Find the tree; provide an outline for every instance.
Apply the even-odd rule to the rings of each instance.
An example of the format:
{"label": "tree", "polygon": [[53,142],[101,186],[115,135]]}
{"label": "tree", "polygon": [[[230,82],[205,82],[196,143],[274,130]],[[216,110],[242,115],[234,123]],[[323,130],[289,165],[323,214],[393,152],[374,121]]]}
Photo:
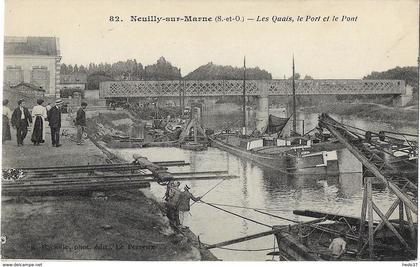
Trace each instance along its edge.
{"label": "tree", "polygon": [[178,80],[182,78],[181,74],[179,69],[175,67],[163,57],[161,57],[157,60],[156,64],[145,66],[142,77],[143,76],[146,80]]}
{"label": "tree", "polygon": [[305,75],[304,79],[307,79],[312,80],[313,78],[309,75]]}
{"label": "tree", "polygon": [[362,78],[365,79],[392,79],[403,80],[409,85],[413,87],[413,92],[417,97],[419,88],[418,86],[419,78],[418,72],[418,68],[417,66],[413,66],[401,67],[397,66],[396,68],[390,69],[386,71],[380,72],[373,71],[372,73]]}
{"label": "tree", "polygon": [[[299,73],[295,73],[294,75],[294,79],[296,80],[300,79],[301,75]],[[289,79],[291,79],[289,80],[293,79],[293,77],[292,75]]]}
{"label": "tree", "polygon": [[60,70],[60,74],[68,74],[68,69],[67,65],[63,63],[62,65],[61,63]]}
{"label": "tree", "polygon": [[87,69],[82,65],[80,65],[79,70],[80,73],[87,73]]}
{"label": "tree", "polygon": [[[244,76],[244,69],[230,66],[226,66],[216,65],[211,62],[199,67],[184,77],[184,79],[189,80],[242,80]],[[253,80],[272,79],[271,74],[264,70],[262,70],[257,67],[255,68],[246,68],[246,79]]]}
{"label": "tree", "polygon": [[72,64],[68,65],[68,73],[66,74],[70,74],[73,73],[74,70],[72,65],[70,65]]}
{"label": "tree", "polygon": [[97,72],[87,76],[87,90],[98,90],[100,82],[109,81],[113,81],[114,79],[110,76],[108,75],[104,72]]}

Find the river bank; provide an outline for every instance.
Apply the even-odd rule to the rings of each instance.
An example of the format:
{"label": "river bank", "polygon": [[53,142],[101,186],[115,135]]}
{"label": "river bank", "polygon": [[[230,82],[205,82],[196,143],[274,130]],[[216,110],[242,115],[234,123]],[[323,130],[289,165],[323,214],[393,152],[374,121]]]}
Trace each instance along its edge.
{"label": "river bank", "polygon": [[[158,260],[162,261],[197,260],[218,260],[207,251],[200,251],[197,244],[191,241],[191,233],[180,233],[172,229],[158,202],[148,189],[137,189],[119,190],[107,192],[103,196],[102,192],[92,192],[88,194],[49,196],[13,197],[2,196],[2,206],[1,231],[6,240],[1,249],[2,259],[43,259],[66,260]],[[41,146],[35,146],[28,144],[19,148],[15,143],[15,135],[12,131],[12,140],[3,145],[3,168],[54,166],[62,166],[111,163],[118,159],[109,153],[105,153],[90,140],[86,140],[82,146],[78,146],[74,140],[75,129],[71,124],[71,118],[63,114],[63,123],[62,132],[66,134],[61,137],[62,146],[58,148],[52,147],[48,129],[45,143]],[[97,115],[97,111],[88,112],[88,117]]]}
{"label": "river bank", "polygon": [[402,107],[392,107],[380,104],[370,103],[359,103],[339,102],[337,103],[325,103],[321,105],[305,107],[299,109],[300,112],[309,113],[327,113],[351,117],[357,119],[361,119],[382,122],[386,122],[395,125],[418,126],[419,114],[418,106]]}
{"label": "river bank", "polygon": [[[310,105],[300,106],[297,111],[298,120],[305,120],[305,127],[306,131],[317,125],[317,116],[322,113],[327,113],[336,117],[350,121],[361,121],[392,126],[394,128],[412,128],[417,129],[419,121],[418,106],[398,107],[387,106],[382,104],[357,102],[331,101],[333,102],[324,102],[318,105]],[[203,113],[203,123],[205,127],[215,130],[240,129],[242,121],[243,113],[239,105],[231,103],[215,104]],[[269,108],[269,113],[283,118],[287,117],[284,106],[273,106]],[[247,127],[251,129],[255,128],[255,109],[251,109],[247,111]],[[308,121],[308,117],[313,118],[313,121],[307,125]],[[301,127],[301,122],[298,122],[298,127]]]}

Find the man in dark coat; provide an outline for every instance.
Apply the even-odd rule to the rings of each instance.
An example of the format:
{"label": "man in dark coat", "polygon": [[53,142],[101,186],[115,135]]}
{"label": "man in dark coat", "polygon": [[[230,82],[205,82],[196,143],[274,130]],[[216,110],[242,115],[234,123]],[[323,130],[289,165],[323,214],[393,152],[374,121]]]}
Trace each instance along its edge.
{"label": "man in dark coat", "polygon": [[182,229],[189,228],[184,226],[183,227],[184,217],[185,219],[185,214],[189,213],[190,209],[190,200],[192,200],[196,202],[201,200],[201,197],[194,197],[192,193],[188,191],[191,188],[187,185],[185,185],[184,190],[185,191],[180,192],[177,205],[177,211],[179,214],[179,223]]}
{"label": "man in dark coat", "polygon": [[18,146],[22,146],[23,145],[23,141],[25,138],[27,134],[29,123],[32,123],[32,119],[31,115],[28,110],[25,106],[25,103],[23,99],[22,99],[18,101],[18,107],[13,111],[11,122],[13,127],[16,128],[17,142]]}
{"label": "man in dark coat", "polygon": [[85,131],[86,127],[86,117],[85,110],[88,104],[86,102],[82,102],[81,104],[81,108],[77,111],[76,119],[75,120],[75,124],[77,128],[77,143],[78,145],[82,145],[82,140],[83,132]]}
{"label": "man in dark coat", "polygon": [[51,132],[52,145],[55,147],[60,147],[61,145],[59,141],[60,136],[61,120],[61,106],[63,102],[61,99],[57,99],[59,100],[56,100],[55,105],[48,111],[48,115],[47,115]]}

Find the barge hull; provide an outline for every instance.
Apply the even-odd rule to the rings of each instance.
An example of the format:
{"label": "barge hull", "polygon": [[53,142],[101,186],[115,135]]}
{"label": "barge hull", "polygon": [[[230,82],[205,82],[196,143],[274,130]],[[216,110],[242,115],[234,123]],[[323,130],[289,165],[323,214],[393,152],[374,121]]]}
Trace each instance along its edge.
{"label": "barge hull", "polygon": [[[215,147],[237,156],[243,158],[249,159],[262,166],[277,170],[286,174],[310,175],[312,174],[317,175],[321,174],[330,175],[338,175],[339,173],[338,165],[337,161],[330,161],[327,166],[315,165],[308,164],[311,159],[303,157],[295,157],[286,155],[282,156],[274,155],[273,156],[267,155],[261,155],[257,153],[253,153],[236,147],[231,146],[221,141],[210,138],[212,148]],[[302,167],[299,166],[306,166]]]}

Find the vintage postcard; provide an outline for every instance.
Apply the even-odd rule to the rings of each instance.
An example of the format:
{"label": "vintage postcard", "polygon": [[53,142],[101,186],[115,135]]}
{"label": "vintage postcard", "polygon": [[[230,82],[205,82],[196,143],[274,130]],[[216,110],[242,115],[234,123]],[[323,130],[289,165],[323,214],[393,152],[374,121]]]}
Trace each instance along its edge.
{"label": "vintage postcard", "polygon": [[341,0],[216,1],[80,0],[6,0],[4,4],[1,212],[1,259],[3,266],[33,266],[71,264],[135,264],[139,261],[334,261],[383,263],[394,260],[400,266],[417,266],[418,184],[419,2],[415,0]]}

